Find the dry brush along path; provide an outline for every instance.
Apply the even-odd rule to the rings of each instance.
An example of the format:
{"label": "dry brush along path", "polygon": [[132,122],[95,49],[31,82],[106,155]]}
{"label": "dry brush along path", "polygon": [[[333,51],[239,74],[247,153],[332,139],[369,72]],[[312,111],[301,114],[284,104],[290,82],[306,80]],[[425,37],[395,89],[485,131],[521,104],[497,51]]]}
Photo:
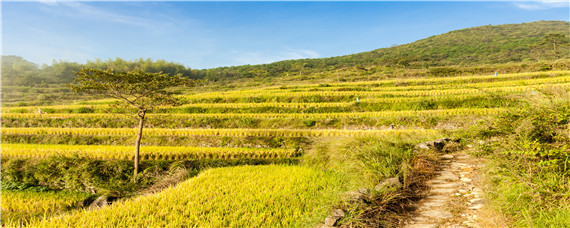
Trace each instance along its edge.
{"label": "dry brush along path", "polygon": [[470,155],[465,151],[461,151],[452,153],[441,155],[441,161],[437,169],[437,174],[433,179],[428,181],[427,184],[430,188],[425,198],[418,202],[418,207],[411,218],[404,225],[405,228],[466,227],[503,227],[507,225],[499,219],[495,218],[494,213],[486,208],[487,203],[483,196],[484,188],[481,172],[485,162],[480,158],[476,158]]}

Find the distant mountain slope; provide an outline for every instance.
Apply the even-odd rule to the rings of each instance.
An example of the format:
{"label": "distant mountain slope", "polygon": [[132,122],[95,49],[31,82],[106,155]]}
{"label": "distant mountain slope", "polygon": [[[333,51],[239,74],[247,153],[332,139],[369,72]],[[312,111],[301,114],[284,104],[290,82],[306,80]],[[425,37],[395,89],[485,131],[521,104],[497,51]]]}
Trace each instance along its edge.
{"label": "distant mountain slope", "polygon": [[[515,61],[520,61],[538,58],[533,50],[532,45],[540,43],[549,33],[556,33],[565,34],[567,40],[570,33],[570,23],[561,21],[540,21],[531,23],[513,24],[508,24],[493,26],[489,25],[458,30],[420,40],[412,43],[390,48],[385,48],[347,56],[347,58],[355,62],[386,65],[391,64],[406,64],[424,65],[474,64],[489,63],[501,63]],[[568,57],[570,53],[567,44],[559,47],[560,52],[559,57]],[[544,47],[540,47],[544,58],[553,58],[549,53],[550,49],[544,43]]]}
{"label": "distant mountain slope", "polygon": [[287,73],[295,73],[302,72],[306,73],[326,71],[342,68],[351,67],[368,68],[380,66],[387,66],[399,68],[424,68],[438,66],[460,65],[471,66],[482,64],[492,64],[532,60],[537,61],[554,59],[551,45],[544,40],[548,34],[562,34],[566,43],[558,45],[557,58],[570,58],[570,47],[567,41],[570,36],[570,22],[560,21],[539,21],[530,23],[497,25],[493,26],[489,25],[452,31],[444,34],[434,36],[411,43],[388,48],[377,49],[372,51],[338,57],[281,61],[275,63],[251,66],[222,67],[203,71],[207,76],[230,77],[278,76]]}
{"label": "distant mountain slope", "polygon": [[[355,54],[328,58],[291,60],[259,65],[249,65],[198,70],[188,68],[180,64],[163,60],[153,61],[149,59],[125,60],[119,59],[104,61],[98,60],[90,61],[86,64],[59,62],[39,68],[37,65],[17,56],[2,56],[2,85],[31,86],[68,83],[72,82],[73,72],[85,67],[104,69],[111,68],[122,71],[137,69],[152,72],[181,73],[186,77],[216,81],[222,80],[239,84],[243,81],[234,79],[273,79],[277,80],[284,76],[299,75],[303,76],[315,73],[322,74],[314,77],[321,78],[339,74],[339,69],[349,74],[356,72],[366,72],[371,74],[375,72],[387,73],[385,68],[423,71],[435,67],[461,66],[466,67],[477,67],[483,64],[491,64],[528,61],[551,61],[555,58],[552,40],[547,39],[548,34],[558,34],[556,58],[570,60],[570,22],[560,21],[539,21],[530,23],[497,25],[493,26],[489,25],[458,30],[420,40],[412,43]],[[301,76],[291,80],[300,81],[307,80]]]}

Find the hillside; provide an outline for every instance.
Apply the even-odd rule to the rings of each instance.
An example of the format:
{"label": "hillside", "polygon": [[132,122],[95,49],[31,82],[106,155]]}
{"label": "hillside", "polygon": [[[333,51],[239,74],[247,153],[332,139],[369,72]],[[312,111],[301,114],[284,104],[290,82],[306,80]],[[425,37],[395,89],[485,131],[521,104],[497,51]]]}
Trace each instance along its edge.
{"label": "hillside", "polygon": [[230,78],[275,77],[293,74],[308,74],[316,72],[331,71],[344,68],[372,68],[382,66],[397,68],[417,69],[455,65],[468,66],[527,61],[546,61],[555,59],[551,42],[544,39],[549,34],[563,34],[566,38],[559,41],[557,48],[557,59],[567,59],[570,55],[568,38],[570,34],[570,22],[558,21],[540,21],[536,22],[518,24],[490,25],[457,30],[434,36],[411,43],[388,48],[382,48],[371,51],[351,55],[327,58],[291,60],[259,65],[249,65],[198,70],[188,68],[180,64],[159,60],[155,62],[141,59],[130,61],[119,59],[105,61],[97,60],[82,64],[61,62],[55,63],[51,66],[42,66],[40,71],[33,72],[39,67],[23,59],[13,56],[3,56],[2,69],[4,79],[15,78],[20,80],[12,80],[23,86],[26,82],[21,78],[29,78],[33,79],[55,77],[60,80],[50,80],[56,82],[69,83],[72,77],[72,71],[82,67],[106,68],[110,67],[125,70],[140,68],[149,71],[161,71],[169,73],[183,73],[186,77],[218,80]]}
{"label": "hillside", "polygon": [[[570,70],[570,47],[568,42],[570,23],[561,21],[540,21],[530,23],[475,27],[454,31],[420,40],[412,43],[350,55],[328,58],[291,60],[259,65],[249,65],[198,70],[189,68],[179,63],[148,59],[124,60],[119,58],[104,61],[97,59],[84,64],[65,62],[55,62],[51,65],[39,66],[18,56],[2,56],[2,99],[4,104],[46,104],[54,101],[73,100],[79,99],[76,95],[72,95],[63,85],[71,82],[74,77],[73,72],[87,67],[101,69],[113,68],[118,71],[126,71],[137,69],[149,72],[162,72],[170,74],[180,73],[186,77],[197,79],[206,79],[212,82],[198,91],[268,86],[284,86],[308,83],[329,83],[347,81],[366,81],[388,78],[465,75],[486,74],[494,72],[505,73],[552,70]],[[548,40],[548,34],[560,34],[558,38]],[[557,52],[554,56],[553,42],[556,42]]]}
{"label": "hillside", "polygon": [[[370,65],[396,65],[416,67],[458,65],[467,65],[501,63],[531,60],[541,60],[533,50],[532,45],[540,43],[548,33],[570,34],[570,23],[559,21],[540,21],[530,23],[498,25],[494,26],[489,25],[458,30],[420,40],[412,43],[390,48],[385,48],[353,55],[346,57],[352,62]],[[549,47],[544,46],[540,50],[543,54],[542,60],[554,58]],[[558,58],[567,58],[570,54],[567,43],[559,49],[567,51],[558,53]]]}
{"label": "hillside", "polygon": [[494,26],[489,25],[452,31],[444,34],[434,36],[411,43],[388,48],[383,48],[357,54],[328,58],[293,60],[254,66],[224,67],[206,71],[211,74],[215,73],[227,76],[243,77],[254,76],[248,74],[261,72],[268,76],[278,76],[284,73],[297,73],[302,72],[306,74],[311,72],[330,71],[343,68],[372,68],[380,66],[388,66],[398,68],[425,68],[455,65],[472,66],[483,64],[493,64],[526,61],[536,61],[553,60],[554,56],[550,43],[543,42],[548,34],[564,34],[567,42],[558,46],[557,50],[566,50],[557,52],[557,59],[564,59],[570,56],[568,40],[570,33],[570,23],[561,21],[539,21],[530,23],[498,25]]}

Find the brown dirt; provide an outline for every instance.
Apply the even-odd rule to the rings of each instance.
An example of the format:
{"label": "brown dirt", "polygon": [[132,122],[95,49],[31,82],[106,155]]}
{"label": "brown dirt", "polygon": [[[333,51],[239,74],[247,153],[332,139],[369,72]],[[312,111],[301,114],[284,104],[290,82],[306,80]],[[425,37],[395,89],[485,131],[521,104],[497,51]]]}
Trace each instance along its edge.
{"label": "brown dirt", "polygon": [[485,188],[481,170],[485,164],[483,158],[476,158],[468,154],[466,150],[453,153],[441,155],[441,162],[437,168],[435,177],[427,182],[429,189],[424,198],[418,202],[417,207],[410,219],[405,222],[403,227],[408,228],[451,227],[507,227],[507,224],[503,218],[488,207],[484,193]]}

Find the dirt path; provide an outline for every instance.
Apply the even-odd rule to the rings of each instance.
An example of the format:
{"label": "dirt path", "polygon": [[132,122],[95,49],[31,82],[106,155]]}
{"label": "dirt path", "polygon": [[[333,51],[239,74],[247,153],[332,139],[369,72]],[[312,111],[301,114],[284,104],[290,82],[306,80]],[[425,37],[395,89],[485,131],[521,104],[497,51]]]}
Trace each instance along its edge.
{"label": "dirt path", "polygon": [[410,228],[451,227],[501,227],[506,226],[504,223],[493,218],[489,220],[489,212],[486,208],[486,202],[483,196],[483,184],[481,178],[481,169],[484,164],[483,160],[472,156],[463,151],[444,155],[441,158],[441,163],[438,168],[438,175],[427,183],[431,188],[426,198],[419,202],[419,207],[415,212],[415,216],[403,227]]}

